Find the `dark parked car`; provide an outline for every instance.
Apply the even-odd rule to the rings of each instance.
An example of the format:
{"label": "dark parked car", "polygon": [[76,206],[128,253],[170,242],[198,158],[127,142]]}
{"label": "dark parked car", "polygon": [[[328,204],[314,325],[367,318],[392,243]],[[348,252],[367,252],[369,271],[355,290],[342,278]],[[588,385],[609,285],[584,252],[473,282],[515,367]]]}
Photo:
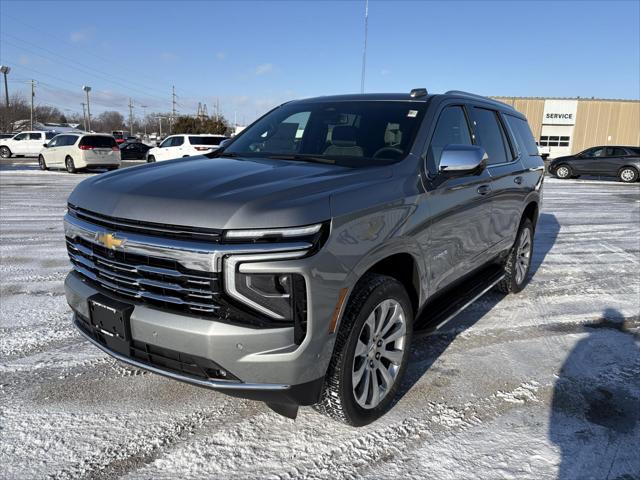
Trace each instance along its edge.
{"label": "dark parked car", "polygon": [[74,312],[75,326],[95,345],[121,361],[163,375],[238,396],[265,401],[274,410],[294,418],[299,405],[311,405],[328,416],[353,425],[364,425],[381,416],[393,403],[408,362],[413,330],[437,329],[493,286],[506,293],[522,291],[528,279],[545,170],[525,117],[506,104],[459,91],[430,96],[424,88],[409,93],[329,96],[284,103],[209,154],[138,166],[134,171],[111,172],[82,181],[69,197],[65,225],[66,244],[73,267],[65,282],[67,300]]}
{"label": "dark parked car", "polygon": [[121,160],[130,160],[134,159],[145,160],[147,151],[152,147],[140,142],[126,142],[119,145],[121,153]]}
{"label": "dark parked car", "polygon": [[0,133],[0,139],[4,139],[11,138],[17,134],[13,133]]}
{"label": "dark parked car", "polygon": [[640,174],[640,147],[616,146],[596,146],[574,155],[559,157],[551,161],[548,168],[549,172],[562,179],[579,177],[581,175],[613,176],[626,183],[630,183],[638,181]]}

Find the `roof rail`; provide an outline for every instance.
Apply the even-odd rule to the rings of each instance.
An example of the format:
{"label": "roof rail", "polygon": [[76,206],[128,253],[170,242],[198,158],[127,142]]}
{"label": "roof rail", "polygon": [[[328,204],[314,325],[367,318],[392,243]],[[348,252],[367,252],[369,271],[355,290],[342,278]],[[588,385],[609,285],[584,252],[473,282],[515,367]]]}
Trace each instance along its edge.
{"label": "roof rail", "polygon": [[459,95],[466,96],[497,104],[511,108],[512,110],[516,110],[513,106],[501,101],[491,98],[472,93],[464,91],[458,90],[450,90],[446,92],[445,91],[445,95]]}

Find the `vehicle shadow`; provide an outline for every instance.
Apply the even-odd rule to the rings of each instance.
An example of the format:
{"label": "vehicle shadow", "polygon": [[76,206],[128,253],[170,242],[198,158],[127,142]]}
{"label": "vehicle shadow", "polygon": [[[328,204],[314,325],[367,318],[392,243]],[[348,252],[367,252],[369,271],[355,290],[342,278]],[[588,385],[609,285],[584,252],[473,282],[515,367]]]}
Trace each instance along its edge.
{"label": "vehicle shadow", "polygon": [[0,171],[28,171],[39,170],[39,166],[37,160],[31,161],[25,160],[19,161],[4,160],[0,162]]}
{"label": "vehicle shadow", "polygon": [[[432,366],[459,334],[470,328],[494,308],[507,295],[494,291],[490,291],[448,322],[440,331],[427,330],[418,332],[414,335],[409,362],[405,375],[399,389],[395,402],[399,401]],[[554,214],[543,213],[539,216],[534,241],[534,249],[528,279],[528,283],[533,278],[555,243],[559,234],[560,226]],[[438,371],[437,375],[455,374],[455,372]],[[415,322],[420,325],[420,317]]]}
{"label": "vehicle shadow", "polygon": [[563,480],[582,478],[601,478],[624,479],[639,478],[640,472],[640,380],[640,323],[638,317],[627,319],[616,309],[607,308],[600,319],[581,328],[588,335],[580,340],[566,358],[558,374],[553,393],[549,423],[549,439],[558,446],[561,456],[557,478]]}

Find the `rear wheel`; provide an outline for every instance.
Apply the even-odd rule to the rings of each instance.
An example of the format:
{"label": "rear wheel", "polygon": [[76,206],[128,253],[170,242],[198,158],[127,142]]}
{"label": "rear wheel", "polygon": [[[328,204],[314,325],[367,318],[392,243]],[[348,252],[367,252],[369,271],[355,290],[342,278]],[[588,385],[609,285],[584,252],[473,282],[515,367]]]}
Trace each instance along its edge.
{"label": "rear wheel", "polygon": [[555,174],[557,178],[565,179],[570,178],[572,174],[571,169],[568,165],[560,165],[556,170]]}
{"label": "rear wheel", "polygon": [[623,167],[618,174],[619,180],[625,183],[632,183],[637,181],[639,176],[638,171],[632,167]]}
{"label": "rear wheel", "polygon": [[0,157],[3,158],[10,158],[12,154],[9,148],[4,146],[2,147],[0,147]]}
{"label": "rear wheel", "polygon": [[521,223],[516,240],[504,264],[505,276],[503,280],[496,285],[496,288],[503,293],[516,293],[522,290],[526,282],[530,267],[533,250],[533,242],[534,232],[533,225],[530,219],[525,218]]}
{"label": "rear wheel", "polygon": [[43,155],[39,155],[38,160],[40,169],[44,171],[44,170],[48,170],[48,168],[47,166],[44,158]]}
{"label": "rear wheel", "polygon": [[147,159],[147,163],[152,163],[156,162],[156,160],[154,156],[153,155],[149,155]]}
{"label": "rear wheel", "polygon": [[395,396],[407,365],[412,333],[413,314],[410,300],[403,285],[392,277],[367,273],[357,284],[347,307],[338,332],[333,355],[327,373],[320,403],[314,406],[317,411],[349,425],[360,426],[373,422],[387,412]]}
{"label": "rear wheel", "polygon": [[65,160],[65,164],[66,170],[70,173],[76,173],[77,171],[73,160],[71,156],[67,156]]}

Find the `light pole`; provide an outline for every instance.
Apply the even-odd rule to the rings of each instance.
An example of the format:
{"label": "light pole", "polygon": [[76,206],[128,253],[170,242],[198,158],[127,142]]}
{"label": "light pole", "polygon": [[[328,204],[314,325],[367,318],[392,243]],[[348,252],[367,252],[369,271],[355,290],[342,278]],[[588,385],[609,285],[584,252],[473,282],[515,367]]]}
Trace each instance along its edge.
{"label": "light pole", "polygon": [[6,106],[8,109],[9,105],[9,98],[8,89],[7,76],[11,69],[9,66],[2,65],[1,67],[0,65],[0,71],[3,75],[4,76],[5,96]]}
{"label": "light pole", "polygon": [[147,127],[146,110],[147,106],[145,105],[141,105],[141,107],[143,110],[143,117],[144,131],[144,135],[146,139],[147,133]]}
{"label": "light pole", "polygon": [[90,114],[89,95],[90,90],[91,92],[91,87],[86,85],[81,88],[86,92],[87,108],[87,131],[91,131],[91,118]]}

